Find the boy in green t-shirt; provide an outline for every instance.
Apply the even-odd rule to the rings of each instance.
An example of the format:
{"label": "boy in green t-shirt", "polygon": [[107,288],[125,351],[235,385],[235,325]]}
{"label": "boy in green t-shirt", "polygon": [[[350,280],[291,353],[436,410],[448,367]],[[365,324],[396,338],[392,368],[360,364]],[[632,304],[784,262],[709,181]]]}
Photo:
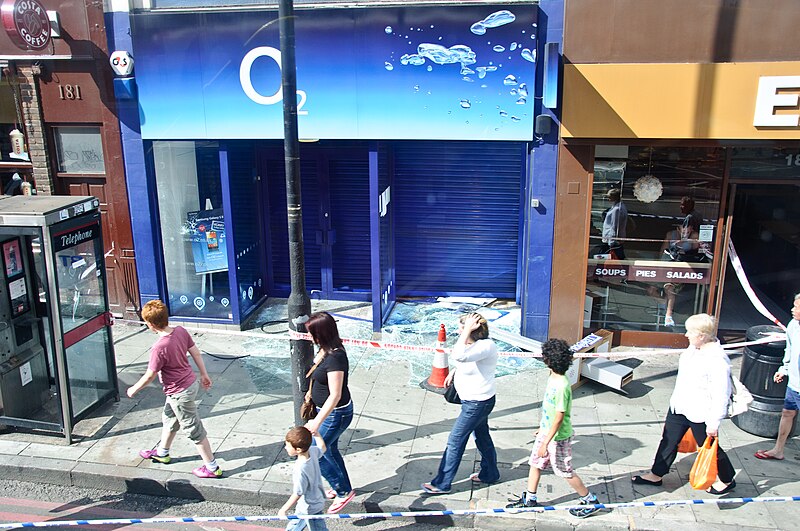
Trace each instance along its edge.
{"label": "boy in green t-shirt", "polygon": [[[572,390],[566,375],[572,361],[572,352],[569,345],[561,339],[550,339],[542,345],[543,362],[551,369],[542,403],[542,417],[529,462],[530,468],[526,490],[506,508],[519,508],[534,507],[538,505],[536,493],[542,470],[552,465],[555,474],[564,478],[579,495],[581,505],[593,505],[598,503],[597,497],[589,491],[571,466],[572,456],[571,448],[573,431],[571,421]],[[600,509],[593,507],[587,507],[580,509],[569,509],[572,515],[582,518],[592,515]]]}

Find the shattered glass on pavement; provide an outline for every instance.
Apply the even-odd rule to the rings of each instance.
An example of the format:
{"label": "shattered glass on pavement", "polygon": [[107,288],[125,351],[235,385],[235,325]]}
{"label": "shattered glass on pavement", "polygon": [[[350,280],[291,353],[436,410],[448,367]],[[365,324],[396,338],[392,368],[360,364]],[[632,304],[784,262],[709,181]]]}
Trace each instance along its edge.
{"label": "shattered glass on pavement", "polygon": [[[447,332],[447,348],[451,348],[457,339],[458,319],[463,313],[477,311],[489,320],[490,338],[493,327],[518,334],[520,325],[520,307],[504,301],[497,301],[492,305],[482,307],[476,304],[456,304],[429,299],[399,300],[381,331],[381,342],[407,345],[436,346],[439,327],[443,323]],[[275,299],[263,309],[253,322],[259,323],[252,332],[264,332],[264,338],[248,338],[243,343],[244,352],[242,361],[258,391],[267,393],[290,389],[291,369],[286,320],[287,311],[285,299]],[[416,387],[431,374],[434,351],[405,351],[346,345],[352,371],[357,368],[370,369],[389,361],[406,360],[408,366],[407,385]],[[314,300],[312,311],[328,311],[336,318],[341,338],[372,340],[371,304],[366,302]],[[544,368],[540,360],[500,355],[496,375],[501,377],[527,370]],[[519,348],[495,339],[499,352],[522,352]],[[269,339],[271,333],[281,339]]]}

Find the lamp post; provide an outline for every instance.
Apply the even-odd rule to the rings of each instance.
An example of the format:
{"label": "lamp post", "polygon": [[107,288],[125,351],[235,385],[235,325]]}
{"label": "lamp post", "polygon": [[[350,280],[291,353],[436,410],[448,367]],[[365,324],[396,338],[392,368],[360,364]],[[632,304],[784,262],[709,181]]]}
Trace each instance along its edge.
{"label": "lamp post", "polygon": [[[284,152],[285,162],[291,291],[287,306],[290,329],[300,332],[305,332],[305,323],[311,311],[311,302],[306,289],[305,276],[301,200],[301,188],[296,94],[297,90],[295,52],[295,38],[293,0],[279,0],[279,28],[280,36],[284,131]],[[310,366],[313,355],[312,345],[308,341],[291,340],[290,347],[295,425],[299,425],[304,422],[299,415],[305,388],[305,369]]]}

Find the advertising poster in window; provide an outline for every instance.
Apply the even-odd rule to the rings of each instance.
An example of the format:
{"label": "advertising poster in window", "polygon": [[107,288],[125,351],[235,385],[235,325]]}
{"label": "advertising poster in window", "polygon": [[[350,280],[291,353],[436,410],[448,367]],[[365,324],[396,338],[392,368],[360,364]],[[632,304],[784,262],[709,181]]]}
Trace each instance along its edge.
{"label": "advertising poster in window", "polygon": [[225,225],[223,209],[215,209],[211,210],[187,212],[187,230],[191,243],[195,270],[196,274],[201,274],[228,271],[228,260],[225,239]]}
{"label": "advertising poster in window", "polygon": [[19,240],[15,239],[3,244],[3,252],[5,267],[5,272],[7,277],[15,276],[23,271],[22,258],[20,252],[20,247]]}

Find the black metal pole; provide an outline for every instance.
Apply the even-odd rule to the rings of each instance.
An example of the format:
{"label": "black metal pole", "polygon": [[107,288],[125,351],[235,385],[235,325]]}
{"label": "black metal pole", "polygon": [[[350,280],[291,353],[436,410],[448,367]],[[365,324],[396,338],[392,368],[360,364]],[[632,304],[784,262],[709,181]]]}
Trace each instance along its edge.
{"label": "black metal pole", "polygon": [[[284,143],[287,201],[287,210],[291,283],[291,291],[288,302],[288,316],[290,329],[300,332],[305,332],[305,322],[311,311],[311,302],[306,290],[302,222],[298,127],[297,119],[295,43],[293,0],[279,0],[279,22],[281,57],[284,128]],[[300,426],[303,422],[299,412],[306,386],[305,379],[305,370],[310,366],[313,355],[313,349],[310,342],[293,340],[290,344],[295,424]]]}

